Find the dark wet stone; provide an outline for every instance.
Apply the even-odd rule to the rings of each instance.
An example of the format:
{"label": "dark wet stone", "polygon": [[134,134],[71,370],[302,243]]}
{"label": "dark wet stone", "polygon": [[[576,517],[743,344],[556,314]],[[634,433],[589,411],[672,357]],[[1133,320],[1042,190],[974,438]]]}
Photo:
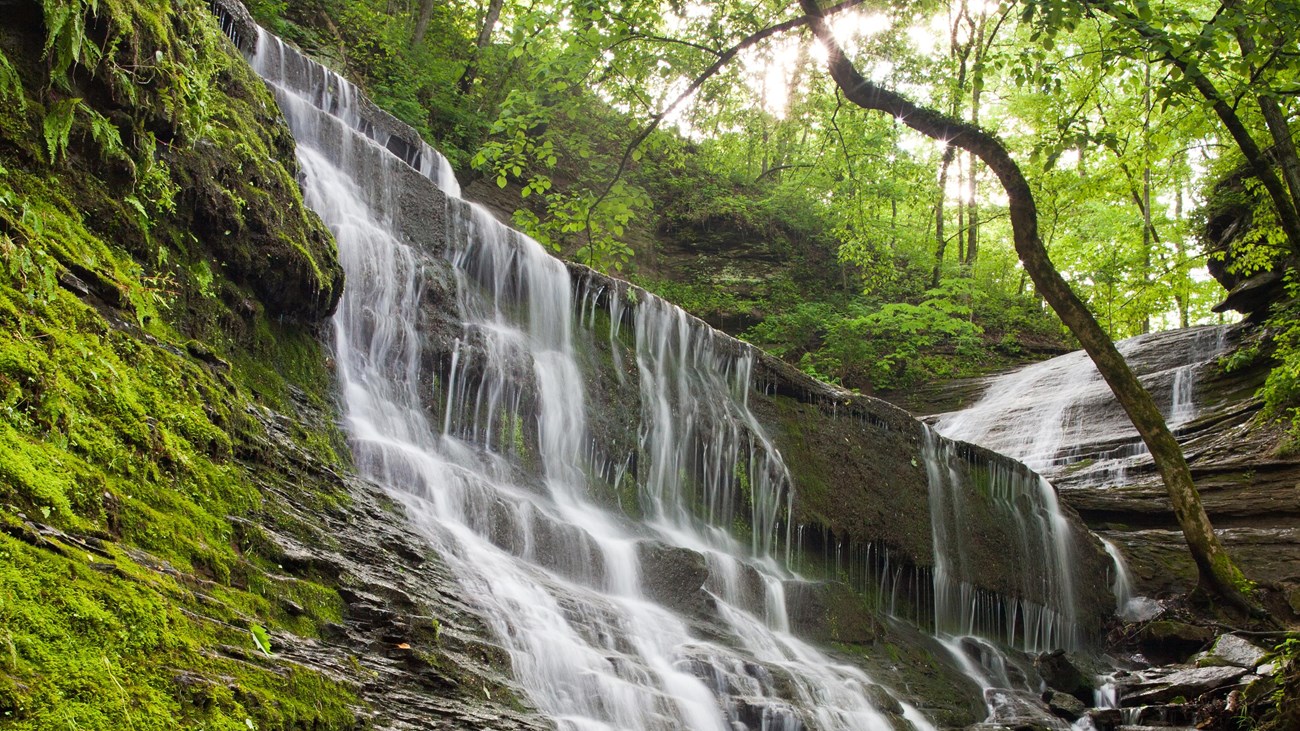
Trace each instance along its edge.
{"label": "dark wet stone", "polygon": [[1092,692],[1092,685],[1070,659],[1063,650],[1057,650],[1050,653],[1042,653],[1035,660],[1035,667],[1043,681],[1049,688],[1066,694],[1077,695]]}
{"label": "dark wet stone", "polygon": [[704,556],[695,551],[654,541],[642,541],[637,548],[641,571],[641,584],[646,596],[667,606],[687,611],[700,611],[704,606],[702,588],[708,576],[708,568]]}
{"label": "dark wet stone", "polygon": [[1045,701],[1053,714],[1072,722],[1082,717],[1086,710],[1085,704],[1077,698],[1070,694],[1056,691],[1048,691],[1045,695]]}
{"label": "dark wet stone", "polygon": [[1155,662],[1184,662],[1214,638],[1213,631],[1204,627],[1171,620],[1161,620],[1148,623],[1141,628],[1136,637],[1138,645],[1146,656]]}
{"label": "dark wet stone", "polygon": [[1096,731],[1115,731],[1123,722],[1123,713],[1118,709],[1110,708],[1108,709],[1089,709],[1086,714],[1091,720]]}

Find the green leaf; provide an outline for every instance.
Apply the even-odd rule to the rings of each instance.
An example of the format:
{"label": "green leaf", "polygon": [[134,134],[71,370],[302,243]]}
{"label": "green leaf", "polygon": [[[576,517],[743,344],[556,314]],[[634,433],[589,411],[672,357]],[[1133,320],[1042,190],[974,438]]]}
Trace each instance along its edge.
{"label": "green leaf", "polygon": [[250,633],[255,644],[258,649],[268,656],[272,656],[271,647],[271,639],[267,630],[257,623],[253,623],[250,627]]}

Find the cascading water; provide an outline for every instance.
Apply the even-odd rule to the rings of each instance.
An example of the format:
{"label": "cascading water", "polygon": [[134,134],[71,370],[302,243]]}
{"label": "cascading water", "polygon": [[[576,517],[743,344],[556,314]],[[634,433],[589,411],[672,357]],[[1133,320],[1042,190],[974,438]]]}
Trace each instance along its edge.
{"label": "cascading water", "polygon": [[[937,416],[934,427],[946,437],[975,443],[1021,461],[1053,480],[1065,471],[1080,475],[1085,470],[1090,485],[1122,484],[1128,469],[1149,457],[1144,445],[1086,353],[1077,351],[994,378],[980,400],[966,409]],[[1196,414],[1193,397],[1199,377],[1226,350],[1228,326],[1211,326],[1182,331],[1168,331],[1130,338],[1116,345],[1163,408],[1171,429],[1191,423]],[[1087,450],[1080,450],[1077,445],[1091,445]]]}
{"label": "cascading water", "polygon": [[[1070,527],[1060,509],[1054,488],[1036,473],[1008,464],[988,463],[980,493],[1013,528],[1011,533],[1019,543],[1017,553],[1028,561],[1018,571],[1022,584],[1012,596],[999,596],[973,586],[962,579],[974,573],[964,565],[968,552],[963,544],[964,532],[958,529],[970,521],[964,495],[964,483],[961,474],[951,467],[953,443],[940,439],[926,427],[922,452],[929,482],[932,537],[935,560],[933,587],[936,634],[952,636],[973,635],[987,637],[1026,651],[1078,648],[1080,638],[1077,626]],[[1026,598],[1042,596],[1042,603]]]}
{"label": "cascading water", "polygon": [[1101,540],[1114,565],[1114,576],[1110,586],[1116,600],[1116,615],[1127,622],[1147,621],[1159,614],[1162,609],[1159,603],[1148,597],[1137,595],[1134,590],[1126,561],[1119,549],[1113,542],[1103,537]]}
{"label": "cascading water", "polygon": [[[577,351],[598,336],[586,323],[600,293],[575,293],[568,270],[534,242],[500,225],[483,210],[461,201],[444,160],[431,149],[401,147],[364,120],[354,88],[262,32],[252,62],[276,92],[298,142],[305,200],[335,233],[348,283],[334,320],[334,343],[347,430],[358,470],[405,504],[413,524],[426,534],[511,657],[513,674],[538,709],[565,729],[891,729],[894,722],[872,704],[873,682],[859,669],[836,662],[790,634],[782,582],[790,578],[775,557],[790,546],[787,512],[793,488],[783,462],[747,405],[753,354],[742,347],[724,348],[714,332],[668,304],[640,292],[631,304],[607,293],[611,344],[619,339],[625,308],[632,308],[641,404],[638,453],[641,464],[603,464],[591,449],[584,381]],[[699,552],[706,560],[720,638],[707,640],[691,630],[688,619],[642,593],[642,551],[653,544]],[[408,200],[401,184],[414,168],[448,193],[446,260],[406,242],[401,221]],[[433,274],[452,269],[459,328],[444,369],[430,369],[423,327]],[[594,479],[635,477],[647,522],[640,526],[599,506],[589,493]],[[752,537],[747,547],[728,533],[740,505],[748,505]],[[918,729],[933,728],[915,708],[904,705],[902,714]]]}

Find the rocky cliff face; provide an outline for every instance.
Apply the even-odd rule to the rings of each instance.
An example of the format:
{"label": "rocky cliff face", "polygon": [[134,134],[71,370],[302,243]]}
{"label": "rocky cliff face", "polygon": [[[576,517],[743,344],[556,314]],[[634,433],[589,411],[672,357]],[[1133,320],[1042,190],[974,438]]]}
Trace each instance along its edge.
{"label": "rocky cliff face", "polygon": [[[339,299],[343,279],[333,239],[302,203],[292,139],[271,96],[223,36],[204,4],[46,3],[0,2],[0,72],[12,70],[17,85],[0,84],[0,574],[0,725],[14,729],[333,728],[544,727],[514,699],[506,663],[424,539],[403,528],[404,511],[353,475],[340,432],[322,326]],[[81,56],[61,74],[57,57],[76,43],[85,55],[107,47],[105,57]]]}

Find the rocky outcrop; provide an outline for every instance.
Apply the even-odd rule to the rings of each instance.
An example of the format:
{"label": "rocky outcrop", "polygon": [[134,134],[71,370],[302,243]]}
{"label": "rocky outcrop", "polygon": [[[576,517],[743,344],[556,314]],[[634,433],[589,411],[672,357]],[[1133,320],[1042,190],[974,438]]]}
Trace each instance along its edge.
{"label": "rocky outcrop", "polygon": [[1207,254],[1207,270],[1227,292],[1223,301],[1213,309],[1217,312],[1237,311],[1256,323],[1264,318],[1273,304],[1286,297],[1283,273],[1288,266],[1282,255],[1276,255],[1275,260],[1266,262],[1263,270],[1247,274],[1239,273],[1234,266],[1244,254],[1239,248],[1255,226],[1255,212],[1262,202],[1262,195],[1247,184],[1253,175],[1248,165],[1242,165],[1215,183],[1201,212],[1203,224],[1198,233]]}
{"label": "rocky outcrop", "polygon": [[1212,692],[1227,693],[1227,689],[1237,684],[1249,672],[1243,668],[1227,666],[1223,667],[1188,668],[1171,670],[1161,669],[1127,676],[1119,686],[1122,706],[1128,707],[1149,706],[1198,698]]}
{"label": "rocky outcrop", "polygon": [[[925,428],[908,413],[884,401],[854,394],[818,381],[774,357],[755,351],[749,404],[775,442],[794,480],[790,550],[810,575],[833,578],[843,570],[855,589],[881,601],[882,592],[893,598],[893,611],[911,616],[923,625],[933,625],[932,571],[935,564],[930,482],[923,445]],[[987,591],[991,602],[1026,600],[1047,606],[1054,600],[1041,592],[1046,583],[1033,573],[1044,565],[1041,547],[1030,550],[1016,525],[1011,505],[999,503],[989,488],[1004,475],[1029,475],[1021,464],[978,446],[962,444],[937,454],[942,475],[957,474],[955,501],[968,511],[955,525],[952,540],[963,545],[968,583]],[[1105,582],[1109,558],[1068,511],[1080,621],[1084,636],[1094,636],[1115,605]],[[594,417],[606,433],[636,435],[635,350],[614,338],[596,338],[602,362],[625,364],[617,410]],[[650,296],[640,289],[576,264],[568,266],[587,306],[608,309],[615,297],[631,304]],[[747,345],[728,339],[726,347],[741,352]],[[609,448],[614,455],[630,447]]]}

